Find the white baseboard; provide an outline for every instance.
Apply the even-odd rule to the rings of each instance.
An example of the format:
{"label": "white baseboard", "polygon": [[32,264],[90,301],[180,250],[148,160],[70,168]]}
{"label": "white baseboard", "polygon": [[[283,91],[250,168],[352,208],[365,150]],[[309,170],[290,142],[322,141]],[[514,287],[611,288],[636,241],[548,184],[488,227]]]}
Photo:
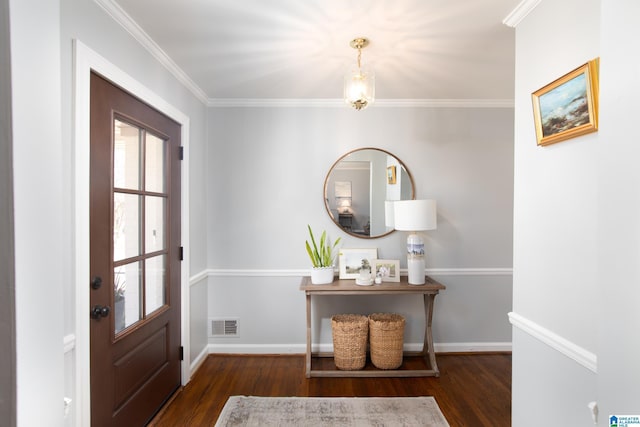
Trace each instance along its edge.
{"label": "white baseboard", "polygon": [[514,312],[508,314],[510,323],[514,326],[530,335],[570,358],[591,371],[597,374],[597,356],[593,353],[564,338],[532,321]]}
{"label": "white baseboard", "polygon": [[436,353],[463,353],[486,352],[512,352],[512,342],[468,342],[466,343],[434,343],[434,346]]}
{"label": "white baseboard", "polygon": [[[306,344],[281,344],[277,345],[269,344],[209,344],[208,349],[208,354],[306,354]],[[458,353],[485,352],[510,352],[512,347],[510,342],[474,342],[472,343],[434,343],[434,348],[437,353],[450,353],[454,352]],[[315,344],[311,347],[313,352],[333,352],[333,344],[328,343],[326,344]],[[422,351],[422,343],[405,343],[404,347],[405,351]]]}
{"label": "white baseboard", "polygon": [[209,344],[208,347],[209,354],[306,354],[306,344]]}
{"label": "white baseboard", "polygon": [[190,373],[191,377],[192,377],[202,364],[205,360],[207,356],[210,352],[208,346],[205,346],[198,356],[191,362],[190,369]]}

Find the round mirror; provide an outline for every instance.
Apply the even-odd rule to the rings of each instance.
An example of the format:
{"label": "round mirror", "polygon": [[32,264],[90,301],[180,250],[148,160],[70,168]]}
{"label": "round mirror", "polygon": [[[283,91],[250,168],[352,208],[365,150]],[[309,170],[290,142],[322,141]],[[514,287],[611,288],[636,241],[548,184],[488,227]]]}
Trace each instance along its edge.
{"label": "round mirror", "polygon": [[392,154],[382,149],[370,148],[364,148],[352,151],[339,158],[332,166],[325,180],[324,187],[325,206],[334,223],[344,231],[353,236],[363,238],[375,238],[384,236],[394,231],[393,227],[385,225],[385,200],[410,200],[414,198],[414,187],[413,178],[404,164]]}

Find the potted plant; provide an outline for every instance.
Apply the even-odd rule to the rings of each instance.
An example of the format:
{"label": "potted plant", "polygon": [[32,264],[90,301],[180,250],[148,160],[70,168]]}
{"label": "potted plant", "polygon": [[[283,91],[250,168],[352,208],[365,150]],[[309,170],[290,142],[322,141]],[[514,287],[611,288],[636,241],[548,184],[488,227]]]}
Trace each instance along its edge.
{"label": "potted plant", "polygon": [[308,229],[311,241],[311,246],[308,240],[306,242],[306,249],[313,266],[311,270],[311,280],[312,284],[325,284],[332,283],[334,279],[334,268],[333,264],[336,254],[335,249],[342,238],[339,238],[331,245],[324,230],[319,241],[319,245],[317,245],[310,225],[308,225]]}

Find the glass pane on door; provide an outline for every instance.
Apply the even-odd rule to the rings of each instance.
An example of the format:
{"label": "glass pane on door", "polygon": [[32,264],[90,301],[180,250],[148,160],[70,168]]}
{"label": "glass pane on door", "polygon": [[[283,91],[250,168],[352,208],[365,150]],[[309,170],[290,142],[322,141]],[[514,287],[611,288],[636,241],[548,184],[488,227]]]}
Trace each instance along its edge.
{"label": "glass pane on door", "polygon": [[145,140],[145,190],[147,191],[161,193],[165,191],[165,167],[166,163],[165,161],[166,141],[148,133],[147,132]]}
{"label": "glass pane on door", "polygon": [[114,169],[114,187],[116,188],[136,190],[140,188],[140,156],[141,145],[140,142],[140,129],[129,124],[116,119],[114,122],[114,157],[113,161]]}
{"label": "glass pane on door", "polygon": [[165,271],[165,267],[166,255],[160,255],[146,260],[145,279],[145,290],[146,296],[145,315],[149,315],[165,304],[165,280],[166,276]]}
{"label": "glass pane on door", "polygon": [[141,319],[140,289],[141,277],[141,269],[140,262],[131,263],[119,266],[114,269],[114,310],[115,333],[117,334]]}
{"label": "glass pane on door", "polygon": [[145,253],[150,253],[165,249],[165,234],[164,230],[165,226],[165,197],[147,196],[145,198],[145,215],[146,219],[145,226]]}
{"label": "glass pane on door", "polygon": [[140,196],[130,194],[115,192],[113,196],[114,198],[114,222],[113,226],[114,252],[114,261],[121,260],[139,255],[141,251],[140,248]]}

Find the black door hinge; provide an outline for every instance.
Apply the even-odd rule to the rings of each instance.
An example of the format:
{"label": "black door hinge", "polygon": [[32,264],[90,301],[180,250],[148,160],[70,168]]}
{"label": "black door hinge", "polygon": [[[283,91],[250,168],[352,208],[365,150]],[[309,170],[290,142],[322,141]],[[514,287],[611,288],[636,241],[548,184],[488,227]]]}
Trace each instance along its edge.
{"label": "black door hinge", "polygon": [[184,260],[184,248],[181,246],[179,249],[179,260],[182,261]]}
{"label": "black door hinge", "polygon": [[178,154],[179,160],[184,160],[184,147],[182,146],[180,146],[178,152]]}
{"label": "black door hinge", "polygon": [[180,361],[183,361],[184,359],[184,348],[182,345],[179,350],[179,353]]}

